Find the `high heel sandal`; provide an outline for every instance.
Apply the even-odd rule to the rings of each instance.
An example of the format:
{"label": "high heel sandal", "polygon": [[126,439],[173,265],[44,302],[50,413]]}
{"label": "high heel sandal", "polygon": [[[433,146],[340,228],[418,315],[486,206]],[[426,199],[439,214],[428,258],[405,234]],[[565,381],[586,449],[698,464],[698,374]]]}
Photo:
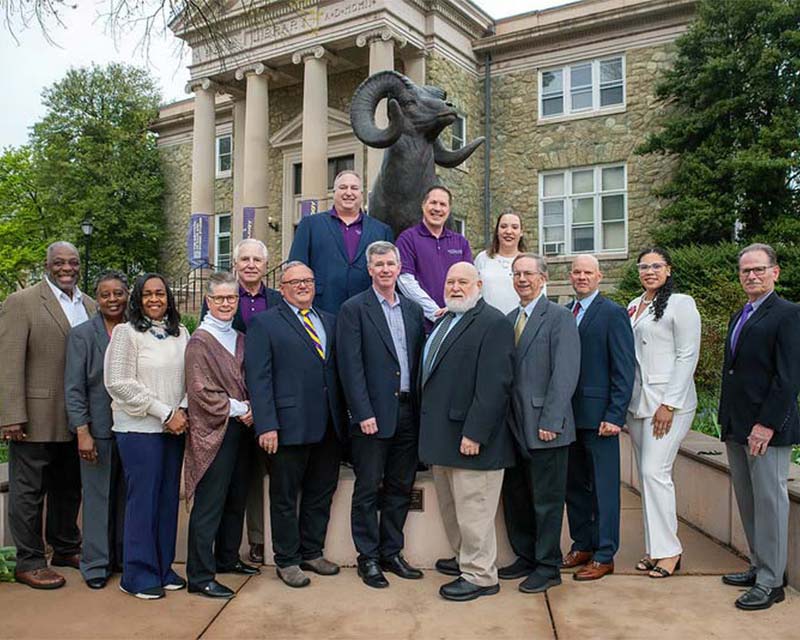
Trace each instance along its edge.
{"label": "high heel sandal", "polygon": [[667,571],[666,569],[656,564],[651,570],[651,571],[659,575],[653,575],[653,573],[648,573],[648,577],[655,579],[661,579],[670,577],[680,570],[681,564],[682,554],[678,556],[678,560],[676,563],[672,572]]}
{"label": "high heel sandal", "polygon": [[649,556],[645,556],[637,562],[635,566],[635,570],[642,572],[652,571],[656,565]]}

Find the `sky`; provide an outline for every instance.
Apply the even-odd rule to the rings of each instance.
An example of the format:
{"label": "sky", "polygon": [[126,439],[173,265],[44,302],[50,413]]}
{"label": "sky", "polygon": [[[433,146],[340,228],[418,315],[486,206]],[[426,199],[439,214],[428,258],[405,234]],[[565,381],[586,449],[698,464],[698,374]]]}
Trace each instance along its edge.
{"label": "sky", "polygon": [[[185,98],[184,88],[188,78],[188,49],[181,56],[180,41],[169,34],[153,37],[149,49],[144,50],[141,44],[141,29],[112,37],[101,13],[108,4],[108,0],[74,0],[75,10],[64,10],[62,26],[52,25],[49,31],[51,44],[37,26],[23,28],[14,23],[13,33],[0,21],[0,61],[3,71],[3,98],[0,102],[0,148],[24,144],[27,140],[29,128],[45,114],[40,100],[42,90],[60,80],[70,68],[113,62],[123,62],[147,68],[159,82],[164,102]],[[562,4],[570,0],[473,0],[495,19]]]}

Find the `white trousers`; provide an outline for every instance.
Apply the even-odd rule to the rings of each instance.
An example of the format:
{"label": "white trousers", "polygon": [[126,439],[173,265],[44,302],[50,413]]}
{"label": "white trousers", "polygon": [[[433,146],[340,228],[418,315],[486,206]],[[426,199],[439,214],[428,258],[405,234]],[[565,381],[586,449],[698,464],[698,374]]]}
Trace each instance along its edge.
{"label": "white trousers", "polygon": [[658,559],[682,554],[682,546],[677,536],[678,526],[676,508],[675,489],[672,476],[673,465],[681,442],[691,428],[695,411],[674,414],[671,428],[667,435],[657,440],[653,435],[652,418],[633,418],[631,414],[627,414],[627,422],[637,462],[642,499],[646,553],[652,558]]}

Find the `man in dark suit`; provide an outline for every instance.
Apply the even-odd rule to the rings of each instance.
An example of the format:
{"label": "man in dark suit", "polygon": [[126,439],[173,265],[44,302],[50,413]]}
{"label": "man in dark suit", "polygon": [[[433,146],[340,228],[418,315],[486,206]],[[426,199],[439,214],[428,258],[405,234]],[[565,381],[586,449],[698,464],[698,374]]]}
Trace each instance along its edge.
{"label": "man in dark suit", "polygon": [[[270,456],[270,510],[273,551],[279,577],[290,587],[304,587],[310,582],[303,569],[323,575],[338,574],[339,567],[322,556],[333,494],[337,487],[340,456],[339,438],[344,436],[343,406],[334,356],[335,317],[314,307],[314,273],[302,263],[290,262],[284,266],[281,278],[282,303],[253,319],[248,329],[245,354],[245,369],[258,443]],[[297,502],[300,492],[299,516]]]}
{"label": "man in dark suit", "polygon": [[482,283],[474,266],[463,261],[450,267],[445,280],[444,297],[447,310],[438,321],[424,347],[421,374],[420,459],[432,467],[439,505],[446,533],[456,557],[436,561],[436,569],[457,579],[440,587],[439,594],[447,600],[464,601],[498,593],[499,589],[496,564],[495,520],[505,468],[514,462],[513,442],[506,420],[512,380],[513,330],[501,313],[484,302],[480,296]]}
{"label": "man in dark suit", "polygon": [[518,587],[524,593],[538,593],[561,583],[560,572],[561,557],[560,542],[566,487],[569,445],[576,439],[572,400],[580,372],[580,339],[574,318],[566,308],[548,300],[542,291],[547,279],[547,265],[544,257],[523,252],[512,263],[513,283],[520,300],[520,307],[509,314],[508,319],[513,323],[516,346],[514,360],[513,412],[511,421],[519,449],[517,465],[507,470],[503,486],[504,515],[511,545],[518,558],[511,566],[502,568],[501,578],[528,576]]}
{"label": "man in dark suit", "polygon": [[[395,286],[401,267],[398,249],[390,242],[378,241],[368,246],[366,255],[373,286],[342,304],[337,321],[337,357],[341,381],[350,414],[351,456],[356,477],[352,501],[351,524],[354,543],[358,552],[358,574],[369,587],[380,588],[389,586],[381,567],[405,579],[421,579],[422,572],[408,564],[401,553],[404,546],[403,528],[406,520],[418,462],[418,415],[412,396],[417,381],[420,355],[424,339],[424,321],[421,307],[396,293]],[[378,518],[379,490],[382,486],[380,522]]]}
{"label": "man in dark suit", "polygon": [[620,460],[618,436],[624,423],[632,391],[635,371],[635,350],[630,322],[626,310],[602,296],[598,288],[603,276],[597,259],[591,255],[580,255],[573,260],[569,276],[576,298],[570,307],[579,329],[581,348],[580,378],[572,402],[576,428],[576,439],[569,447],[566,503],[572,547],[562,562],[562,568],[584,567],[573,575],[574,580],[585,581],[598,579],[614,571],[613,559],[619,547],[620,501]]}
{"label": "man in dark suit", "polygon": [[785,598],[783,586],[787,560],[789,505],[787,486],[792,446],[800,442],[800,420],[798,416],[797,396],[800,391],[800,307],[777,296],[774,290],[780,271],[775,250],[766,244],[751,244],[739,253],[739,278],[748,300],[743,309],[732,316],[726,341],[719,412],[719,421],[726,446],[732,481],[743,526],[750,550],[750,566],[747,571],[723,576],[723,583],[749,589],[734,602],[742,610],[766,609]]}
{"label": "man in dark suit", "polygon": [[[234,329],[246,334],[248,325],[254,316],[275,306],[283,300],[279,292],[266,286],[263,282],[268,266],[268,250],[264,243],[257,239],[249,238],[240,241],[233,249],[233,266],[239,286],[239,301],[232,325]],[[264,534],[263,483],[267,472],[266,457],[260,449],[254,446],[251,451],[251,460],[240,460],[239,463],[250,467],[251,480],[247,500],[246,512],[248,540],[250,544],[249,558],[253,563],[264,563]],[[200,320],[206,316],[209,309],[204,295]]]}
{"label": "man in dark suit", "polygon": [[[5,360],[0,370],[0,429],[4,440],[10,441],[9,482],[9,525],[17,550],[16,581],[34,588],[52,589],[64,586],[65,578],[47,566],[42,531],[55,551],[50,565],[78,568],[81,539],[77,518],[81,497],[79,459],[76,444],[68,428],[64,391],[64,372],[67,337],[71,328],[85,321],[96,312],[94,302],[79,290],[80,260],[75,246],[66,242],[55,242],[47,248],[44,281],[8,296],[0,313],[0,342]],[[46,499],[46,527],[42,522]]]}
{"label": "man in dark suit", "polygon": [[301,261],[313,270],[317,278],[315,302],[318,308],[336,315],[342,303],[352,296],[369,288],[371,280],[366,268],[365,252],[367,245],[379,240],[393,242],[393,235],[390,227],[378,220],[365,215],[361,209],[363,200],[361,179],[355,171],[348,170],[340,172],[334,182],[334,207],[327,212],[309,216],[302,219],[296,230],[289,256],[289,261]]}

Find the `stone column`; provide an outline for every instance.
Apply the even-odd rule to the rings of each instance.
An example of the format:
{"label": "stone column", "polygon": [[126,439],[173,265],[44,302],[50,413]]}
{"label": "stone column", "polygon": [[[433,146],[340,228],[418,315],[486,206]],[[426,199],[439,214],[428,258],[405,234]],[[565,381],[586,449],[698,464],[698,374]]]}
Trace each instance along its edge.
{"label": "stone column", "polygon": [[246,102],[244,96],[234,96],[233,110],[233,205],[231,226],[232,236],[232,248],[242,239],[243,215],[244,150]]}
{"label": "stone column", "polygon": [[268,164],[268,138],[269,130],[268,107],[268,69],[263,63],[257,63],[236,71],[236,78],[240,80],[246,77],[246,105],[244,131],[244,141],[242,203],[243,231],[241,237],[252,237],[267,242]]}
{"label": "stone column", "polygon": [[327,206],[328,89],[327,64],[327,52],[322,46],[295,52],[292,58],[294,64],[304,63],[302,146],[302,199],[318,199],[320,210]]}
{"label": "stone column", "polygon": [[[201,237],[198,231],[194,232],[196,248],[201,242],[204,246],[202,251],[207,254],[209,263],[214,264],[214,248],[212,240],[214,232],[215,198],[214,200],[216,143],[215,126],[215,99],[216,89],[212,81],[207,78],[191,82],[187,86],[187,92],[194,92],[193,137],[192,163],[191,216],[207,216],[207,227],[208,233]],[[195,224],[200,225],[195,217]]]}
{"label": "stone column", "polygon": [[[375,30],[359,35],[356,40],[357,47],[363,47],[369,44],[369,75],[386,70],[394,70],[394,53],[396,41],[400,49],[407,42],[388,29]],[[385,150],[367,147],[367,169],[364,178],[364,186],[366,191],[370,191],[375,180],[380,170]],[[388,121],[385,98],[378,105],[375,118],[377,127],[383,128],[388,125]]]}
{"label": "stone column", "polygon": [[405,75],[416,84],[422,86],[426,84],[426,63],[429,53],[423,49],[418,49],[403,58],[405,69]]}

